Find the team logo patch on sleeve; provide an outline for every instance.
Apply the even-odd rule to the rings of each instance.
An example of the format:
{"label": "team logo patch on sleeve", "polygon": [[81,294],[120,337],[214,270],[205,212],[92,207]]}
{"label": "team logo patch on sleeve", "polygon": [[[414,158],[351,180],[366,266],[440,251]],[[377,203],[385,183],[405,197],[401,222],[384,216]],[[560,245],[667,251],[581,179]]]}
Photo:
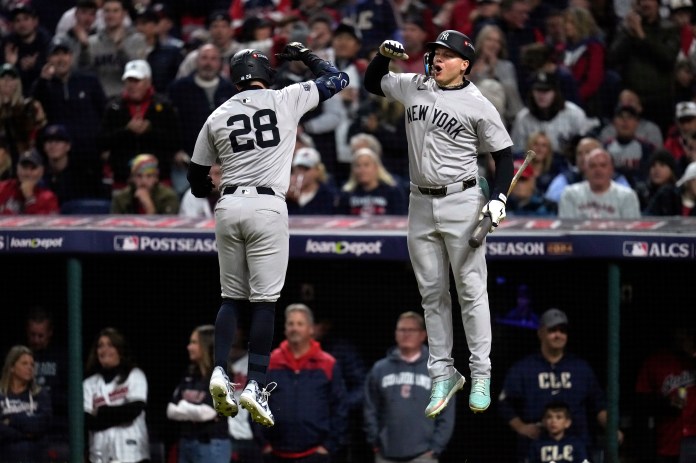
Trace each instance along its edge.
{"label": "team logo patch on sleeve", "polygon": [[310,91],[311,86],[310,85],[309,83],[303,83],[302,85],[305,91]]}

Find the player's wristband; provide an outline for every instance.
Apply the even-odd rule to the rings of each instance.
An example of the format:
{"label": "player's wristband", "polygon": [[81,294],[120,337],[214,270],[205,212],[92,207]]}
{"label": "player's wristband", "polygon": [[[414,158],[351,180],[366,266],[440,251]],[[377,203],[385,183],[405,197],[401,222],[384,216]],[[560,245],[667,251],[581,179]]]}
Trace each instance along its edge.
{"label": "player's wristband", "polygon": [[307,66],[313,74],[317,77],[331,73],[337,73],[340,71],[329,62],[322,59],[312,52],[309,52],[302,56],[302,60]]}

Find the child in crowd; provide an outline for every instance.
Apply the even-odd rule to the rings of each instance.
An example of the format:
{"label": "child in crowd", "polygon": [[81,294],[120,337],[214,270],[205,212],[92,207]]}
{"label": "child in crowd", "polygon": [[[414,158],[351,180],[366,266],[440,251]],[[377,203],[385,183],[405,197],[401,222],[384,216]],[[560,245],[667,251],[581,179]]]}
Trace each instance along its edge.
{"label": "child in crowd", "polygon": [[546,405],[541,424],[543,431],[539,439],[534,441],[530,448],[529,463],[568,462],[587,462],[587,450],[586,443],[581,439],[566,432],[572,423],[569,406],[563,402],[551,402]]}

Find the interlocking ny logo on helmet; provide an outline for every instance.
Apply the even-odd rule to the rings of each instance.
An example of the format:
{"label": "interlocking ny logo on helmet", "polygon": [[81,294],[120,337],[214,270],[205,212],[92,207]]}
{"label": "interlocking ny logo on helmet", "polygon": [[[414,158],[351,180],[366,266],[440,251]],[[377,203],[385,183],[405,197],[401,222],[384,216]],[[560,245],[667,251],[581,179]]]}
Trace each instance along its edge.
{"label": "interlocking ny logo on helmet", "polygon": [[427,43],[426,45],[429,51],[426,55],[426,67],[427,69],[427,64],[432,65],[433,51],[436,46],[443,46],[459,54],[461,57],[470,62],[465,74],[469,74],[476,56],[476,52],[471,40],[467,35],[455,30],[448,30],[441,32],[436,41]]}
{"label": "interlocking ny logo on helmet", "polygon": [[259,50],[251,49],[245,49],[236,53],[231,60],[231,79],[234,84],[238,84],[242,82],[254,80],[260,80],[269,85],[273,82],[273,78],[275,74],[275,70],[271,67],[268,57]]}

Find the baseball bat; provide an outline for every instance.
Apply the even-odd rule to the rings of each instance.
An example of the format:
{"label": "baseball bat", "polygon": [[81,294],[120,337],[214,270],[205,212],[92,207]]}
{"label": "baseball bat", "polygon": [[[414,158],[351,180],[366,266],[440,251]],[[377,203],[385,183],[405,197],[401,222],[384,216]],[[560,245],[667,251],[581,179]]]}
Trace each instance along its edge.
{"label": "baseball bat", "polygon": [[[481,221],[477,226],[471,236],[468,242],[472,248],[476,248],[480,247],[487,234],[490,230],[492,223],[492,221],[489,213],[486,213]],[[508,190],[507,195],[509,197],[522,173],[537,154],[532,150],[528,150],[523,163],[514,175]]]}

